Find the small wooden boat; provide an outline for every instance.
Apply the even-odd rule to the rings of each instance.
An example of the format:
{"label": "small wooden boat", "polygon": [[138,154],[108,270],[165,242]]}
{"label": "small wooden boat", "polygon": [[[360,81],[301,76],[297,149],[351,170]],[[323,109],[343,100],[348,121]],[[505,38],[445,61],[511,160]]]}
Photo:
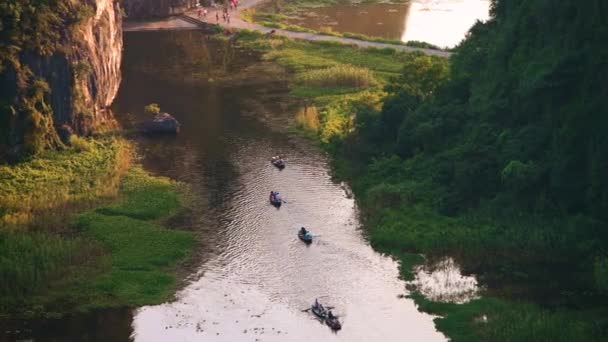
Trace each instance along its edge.
{"label": "small wooden boat", "polygon": [[308,244],[312,243],[313,239],[313,237],[310,231],[302,232],[301,229],[298,233],[298,237],[304,242]]}
{"label": "small wooden boat", "polygon": [[285,162],[280,156],[276,156],[271,158],[271,163],[276,167],[282,170],[283,169],[285,168]]}
{"label": "small wooden boat", "polygon": [[322,305],[316,306],[313,304],[311,307],[311,311],[318,317],[323,320],[327,318],[327,311]]}
{"label": "small wooden boat", "polygon": [[338,319],[338,318],[334,316],[335,317],[329,318],[328,317],[325,321],[328,326],[333,330],[340,330],[341,328],[341,324]]}
{"label": "small wooden boat", "polygon": [[278,208],[281,206],[282,202],[282,200],[279,193],[277,192],[271,192],[270,197],[269,195],[269,200],[271,204]]}

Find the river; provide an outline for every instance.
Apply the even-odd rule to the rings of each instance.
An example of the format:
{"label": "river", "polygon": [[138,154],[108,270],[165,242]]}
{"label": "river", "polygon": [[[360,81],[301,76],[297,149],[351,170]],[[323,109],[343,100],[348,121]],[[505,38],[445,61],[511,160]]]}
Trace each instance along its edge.
{"label": "river", "polygon": [[[144,105],[156,101],[164,111],[172,113],[182,124],[182,132],[176,137],[154,138],[135,137],[145,169],[186,182],[192,187],[197,205],[189,225],[203,237],[200,252],[184,287],[172,302],[130,310],[109,310],[32,324],[24,337],[40,341],[318,341],[444,341],[445,337],[435,329],[432,316],[418,312],[413,301],[402,297],[407,292],[399,274],[397,262],[374,251],[364,237],[354,200],[347,197],[343,188],[332,180],[327,157],[309,141],[286,132],[294,110],[287,100],[288,89],[285,80],[270,73],[272,67],[250,51],[232,49],[225,43],[208,41],[197,31],[126,33],[122,84],[114,109],[126,126],[140,118]],[[316,297],[341,317],[343,329],[336,334],[306,311]],[[308,247],[296,237],[299,226],[307,226],[315,235],[315,241]],[[286,202],[279,210],[268,204],[268,192],[280,190]],[[287,167],[281,172],[269,163],[269,157],[279,153],[287,156]]]}
{"label": "river", "polygon": [[[123,87],[127,90],[118,97],[118,110],[136,112],[148,102],[157,102],[184,124],[182,131],[176,139],[144,142],[144,162],[147,167],[189,183],[201,197],[204,207],[199,222],[209,251],[188,285],[178,293],[176,302],[136,309],[133,320],[133,336],[136,341],[252,341],[361,341],[444,340],[444,336],[436,332],[431,316],[419,313],[411,300],[397,298],[407,290],[399,278],[397,262],[373,251],[364,237],[358,218],[356,204],[331,177],[327,157],[309,142],[285,133],[283,129],[294,115],[289,108],[281,104],[287,93],[286,83],[277,80],[258,78],[257,58],[244,51],[227,52],[209,42],[206,49],[235,56],[225,66],[209,65],[210,70],[225,69],[227,77],[235,73],[247,74],[249,79],[236,82],[217,80],[211,83],[206,77],[188,82],[171,82],[155,75],[166,75],[165,68],[186,73],[195,71],[185,55],[190,51],[197,54],[196,48],[186,48],[172,60],[156,60],[158,64],[148,64],[143,72],[139,66],[149,63],[148,52],[167,34],[157,33],[136,33],[127,35]],[[343,320],[343,328],[337,335],[304,310],[316,299],[331,306]],[[296,237],[299,226],[307,226],[316,236],[314,243],[308,247]],[[267,200],[270,190],[280,191],[287,202],[279,209],[270,206]],[[195,46],[203,39],[193,32],[176,32],[167,35],[187,37],[182,46]],[[269,163],[269,157],[279,153],[287,155],[287,167],[281,172]],[[185,66],[175,65],[185,60]]]}

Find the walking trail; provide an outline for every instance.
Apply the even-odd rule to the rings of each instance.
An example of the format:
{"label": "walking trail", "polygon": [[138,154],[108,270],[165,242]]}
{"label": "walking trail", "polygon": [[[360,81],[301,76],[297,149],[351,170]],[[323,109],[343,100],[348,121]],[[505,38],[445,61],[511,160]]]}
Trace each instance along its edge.
{"label": "walking trail", "polygon": [[[222,9],[218,6],[217,8],[210,7],[206,7],[208,13],[206,18],[199,18],[196,9],[186,13],[188,21],[196,21],[200,23],[211,24],[218,24],[224,28],[245,29],[267,33],[274,30],[276,34],[283,35],[291,38],[312,41],[335,41],[346,44],[355,45],[359,47],[390,48],[401,51],[419,51],[431,55],[435,55],[443,57],[448,57],[452,54],[445,51],[430,49],[412,47],[396,44],[367,41],[349,38],[332,36],[315,33],[300,32],[271,28],[243,20],[240,15],[240,10],[253,7],[265,1],[266,0],[243,0],[239,2],[238,10],[229,10],[230,18],[230,23],[227,23],[222,20],[221,13]],[[216,22],[216,10],[220,15],[220,20]]]}

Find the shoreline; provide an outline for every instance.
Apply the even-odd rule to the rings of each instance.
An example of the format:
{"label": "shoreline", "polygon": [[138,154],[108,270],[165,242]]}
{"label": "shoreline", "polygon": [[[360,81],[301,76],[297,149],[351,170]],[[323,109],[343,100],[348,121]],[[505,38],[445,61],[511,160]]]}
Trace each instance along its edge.
{"label": "shoreline", "polygon": [[285,29],[269,27],[249,22],[243,19],[241,15],[241,10],[249,9],[263,2],[265,0],[244,0],[239,6],[238,10],[230,10],[231,16],[230,23],[214,20],[214,13],[219,11],[219,8],[213,7],[200,7],[208,10],[208,20],[205,18],[199,18],[197,14],[198,9],[187,11],[181,15],[153,21],[126,21],[123,25],[123,32],[167,31],[176,30],[192,30],[206,28],[220,27],[224,29],[245,30],[255,31],[267,34],[279,35],[298,40],[336,42],[347,45],[352,45],[362,48],[393,49],[397,51],[416,52],[447,58],[451,56],[451,52],[440,50],[425,48],[415,47],[404,44],[395,44],[376,41],[351,38],[345,36],[331,35],[320,33],[315,31],[309,32],[302,32]]}

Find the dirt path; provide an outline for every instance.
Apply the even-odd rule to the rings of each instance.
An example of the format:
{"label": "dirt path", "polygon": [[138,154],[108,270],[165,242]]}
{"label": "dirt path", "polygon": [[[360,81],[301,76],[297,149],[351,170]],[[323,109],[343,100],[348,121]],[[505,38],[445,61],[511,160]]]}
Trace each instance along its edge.
{"label": "dirt path", "polygon": [[[266,0],[241,0],[238,11],[230,10],[230,23],[227,23],[222,20],[220,7],[215,8],[211,7],[207,7],[208,13],[206,18],[198,18],[197,10],[193,10],[186,13],[189,18],[203,23],[218,24],[224,28],[247,29],[266,33],[273,30],[278,34],[297,39],[313,41],[336,41],[341,43],[354,45],[365,48],[369,47],[380,48],[390,48],[401,51],[419,51],[431,55],[435,55],[443,57],[449,57],[451,53],[444,51],[430,49],[410,47],[402,45],[367,41],[349,38],[330,36],[316,33],[298,32],[281,29],[276,29],[263,26],[258,24],[247,22],[240,17],[240,11],[257,5]],[[219,12],[220,20],[216,22],[216,12]]]}

